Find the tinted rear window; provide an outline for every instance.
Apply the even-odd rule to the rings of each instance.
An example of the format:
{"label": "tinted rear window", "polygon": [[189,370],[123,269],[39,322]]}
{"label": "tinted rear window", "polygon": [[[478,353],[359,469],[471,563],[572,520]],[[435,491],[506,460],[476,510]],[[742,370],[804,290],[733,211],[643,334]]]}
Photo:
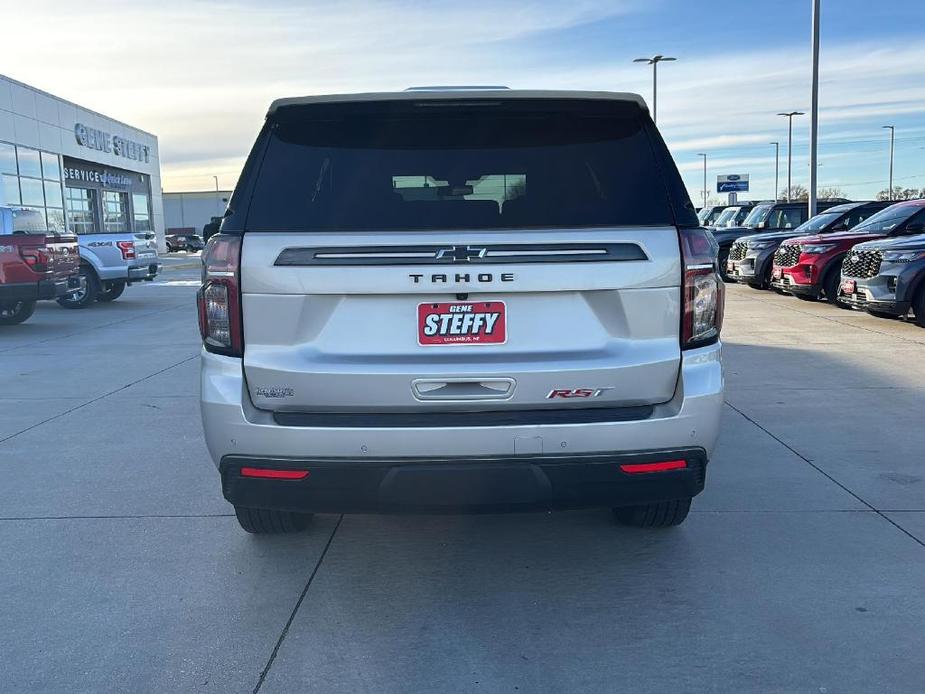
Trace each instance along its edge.
{"label": "tinted rear window", "polygon": [[471,229],[556,226],[671,225],[677,223],[670,192],[678,173],[644,114],[636,105],[618,102],[537,102],[512,100],[493,104],[386,102],[374,104],[314,105],[279,109],[265,129],[266,146],[253,187],[245,224],[249,231],[309,231]]}

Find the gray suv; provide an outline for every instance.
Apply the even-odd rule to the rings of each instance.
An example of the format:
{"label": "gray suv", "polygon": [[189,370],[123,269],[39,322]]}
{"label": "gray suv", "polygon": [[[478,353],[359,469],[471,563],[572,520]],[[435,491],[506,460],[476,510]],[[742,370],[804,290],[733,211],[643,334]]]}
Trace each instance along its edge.
{"label": "gray suv", "polygon": [[222,489],[245,531],[263,533],[301,530],[313,512],[452,512],[609,506],[624,524],[647,527],[678,525],[704,485],[706,467],[718,434],[723,395],[720,334],[724,289],[718,275],[715,243],[698,222],[677,170],[640,97],[628,93],[439,89],[284,99],[274,102],[245,166],[218,234],[210,239],[203,255],[203,282],[198,295],[202,338],[201,406],[206,442],[221,476]]}
{"label": "gray suv", "polygon": [[925,328],[925,234],[914,236],[882,239],[858,244],[848,253],[842,266],[838,301],[853,308],[865,310],[875,316],[889,318],[906,315],[912,308],[917,323]]}

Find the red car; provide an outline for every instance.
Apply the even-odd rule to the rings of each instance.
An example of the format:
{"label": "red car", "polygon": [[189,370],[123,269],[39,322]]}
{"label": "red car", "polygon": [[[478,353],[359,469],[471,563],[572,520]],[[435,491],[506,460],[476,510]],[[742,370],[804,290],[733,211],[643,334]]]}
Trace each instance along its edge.
{"label": "red car", "polygon": [[22,323],[32,315],[38,300],[54,299],[78,288],[79,249],[77,237],[71,234],[61,234],[44,231],[44,215],[34,210],[5,207],[0,207],[0,326]]}
{"label": "red car", "polygon": [[771,283],[772,288],[791,294],[801,299],[812,301],[823,298],[836,305],[842,306],[837,300],[842,263],[849,250],[856,244],[880,238],[925,233],[925,199],[896,203],[872,216],[849,231],[842,233],[798,237],[784,241],[775,253]]}

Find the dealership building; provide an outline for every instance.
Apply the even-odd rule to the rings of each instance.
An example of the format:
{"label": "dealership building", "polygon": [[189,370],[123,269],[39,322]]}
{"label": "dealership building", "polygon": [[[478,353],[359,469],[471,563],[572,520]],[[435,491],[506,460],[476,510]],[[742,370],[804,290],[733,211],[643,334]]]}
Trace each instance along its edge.
{"label": "dealership building", "polygon": [[164,249],[164,222],[157,140],[156,136],[4,76],[0,74],[0,204],[33,208],[44,214],[51,230],[68,230],[77,233],[155,232],[159,248]]}

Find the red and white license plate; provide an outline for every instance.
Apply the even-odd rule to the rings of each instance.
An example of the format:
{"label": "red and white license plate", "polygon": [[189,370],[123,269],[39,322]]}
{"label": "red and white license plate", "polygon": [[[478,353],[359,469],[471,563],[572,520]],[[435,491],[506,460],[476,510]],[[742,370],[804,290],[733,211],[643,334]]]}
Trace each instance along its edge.
{"label": "red and white license plate", "polygon": [[773,278],[776,279],[781,279],[783,274],[781,269],[779,268],[774,268],[772,274]]}
{"label": "red and white license plate", "polygon": [[506,342],[506,308],[504,302],[498,301],[481,302],[426,303],[418,305],[418,344],[426,346],[437,345],[469,345],[502,344]]}
{"label": "red and white license plate", "polygon": [[856,291],[856,280],[845,280],[841,286],[841,290],[843,294],[849,295],[853,295]]}

